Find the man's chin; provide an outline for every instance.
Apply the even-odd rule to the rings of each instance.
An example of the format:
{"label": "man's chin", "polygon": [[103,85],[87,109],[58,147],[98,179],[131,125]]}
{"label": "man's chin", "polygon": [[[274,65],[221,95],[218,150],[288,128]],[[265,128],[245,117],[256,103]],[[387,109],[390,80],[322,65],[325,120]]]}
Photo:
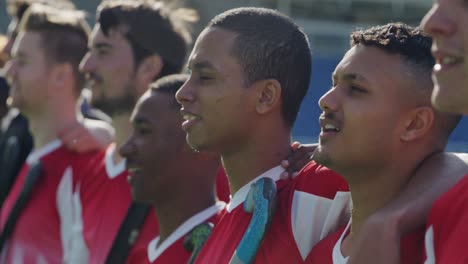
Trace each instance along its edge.
{"label": "man's chin", "polygon": [[325,151],[321,145],[319,145],[316,150],[313,157],[313,160],[317,163],[324,166],[329,167],[331,162],[331,158],[327,152]]}
{"label": "man's chin", "polygon": [[92,103],[92,107],[100,110],[107,114],[107,115],[112,116],[118,115],[120,114],[131,113],[136,103],[136,99],[135,101],[132,96],[131,96],[124,99],[117,99],[103,100],[93,101]]}

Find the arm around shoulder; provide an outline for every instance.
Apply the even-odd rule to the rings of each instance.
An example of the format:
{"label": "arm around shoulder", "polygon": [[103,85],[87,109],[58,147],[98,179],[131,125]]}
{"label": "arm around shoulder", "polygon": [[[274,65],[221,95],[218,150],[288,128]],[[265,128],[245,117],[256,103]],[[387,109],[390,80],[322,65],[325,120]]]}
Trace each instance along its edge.
{"label": "arm around shoulder", "polygon": [[464,153],[448,153],[445,152],[432,155],[423,162],[400,195],[385,207],[375,213],[367,219],[356,242],[356,246],[350,257],[349,263],[373,263],[377,260],[381,263],[399,263],[399,258],[400,238],[402,234],[425,225],[427,217],[434,201],[443,193],[453,186],[468,173],[468,154]]}

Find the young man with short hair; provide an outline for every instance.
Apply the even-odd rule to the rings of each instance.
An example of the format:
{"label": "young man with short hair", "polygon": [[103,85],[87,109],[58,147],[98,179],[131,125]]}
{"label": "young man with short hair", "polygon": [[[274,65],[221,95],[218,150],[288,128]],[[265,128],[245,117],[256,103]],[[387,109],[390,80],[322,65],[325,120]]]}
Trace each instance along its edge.
{"label": "young man with short hair", "polygon": [[[400,23],[393,23],[351,33],[351,48],[337,66],[333,75],[333,87],[320,99],[319,104],[323,112],[320,118],[322,130],[314,159],[319,163],[330,168],[344,176],[349,184],[353,203],[352,218],[348,224],[316,245],[308,258],[308,263],[345,263],[353,248],[353,242],[360,233],[362,227],[368,217],[397,197],[423,162],[434,153],[442,152],[447,142],[448,137],[459,121],[459,116],[439,113],[432,108],[430,100],[433,85],[430,76],[434,61],[430,53],[431,39],[420,30]],[[423,263],[422,252],[424,237],[422,228],[402,237],[401,263]],[[393,71],[381,71],[382,67],[390,67]]]}
{"label": "young man with short hair", "polygon": [[[443,153],[428,158],[424,165],[395,203],[389,204],[385,209],[373,216],[366,227],[360,240],[356,241],[359,249],[349,260],[353,263],[374,263],[376,259],[381,263],[397,263],[399,256],[399,239],[402,234],[427,223],[426,244],[427,263],[459,263],[466,262],[467,255],[461,245],[465,245],[466,238],[464,234],[465,216],[459,213],[466,211],[466,199],[462,199],[466,191],[466,180],[468,172],[468,158],[466,154],[460,153]],[[466,48],[468,44],[466,40],[467,32],[465,26],[468,19],[465,2],[453,0],[439,0],[434,2],[433,6],[421,23],[422,28],[434,38],[432,50],[436,62],[433,73],[433,79],[435,83],[432,95],[432,102],[435,108],[441,111],[466,114],[466,101],[463,95],[466,91],[467,84],[466,80]]]}
{"label": "young man with short hair", "polygon": [[[9,107],[9,111],[1,120],[0,153],[0,207],[11,188],[16,178],[18,173],[30,152],[33,147],[33,142],[31,134],[29,130],[28,121],[15,107]],[[113,135],[113,128],[107,123],[87,119],[80,116],[79,122],[58,132],[58,136],[62,142],[70,149],[79,152],[85,152],[104,148],[111,142]],[[9,0],[7,3],[7,11],[11,18],[11,21],[8,27],[8,40],[2,51],[9,57],[14,42],[18,33],[21,20],[30,5],[34,3],[39,3],[63,10],[75,9],[73,3],[68,0]]]}
{"label": "young man with short hair", "polygon": [[28,117],[36,148],[29,156],[2,207],[0,212],[1,240],[1,262],[12,263],[35,263],[39,262],[52,263],[83,263],[87,261],[86,235],[82,228],[90,223],[81,221],[80,215],[88,212],[89,208],[83,208],[79,199],[90,199],[94,193],[88,186],[94,185],[103,166],[99,166],[100,152],[80,154],[68,150],[57,137],[58,132],[79,123],[76,108],[77,99],[84,81],[84,76],[79,73],[78,64],[85,53],[88,35],[90,30],[82,12],[70,10],[58,10],[51,7],[35,4],[29,8],[19,26],[19,33],[13,47],[12,58],[6,66],[6,73],[11,89],[10,93],[12,106],[16,107]]}
{"label": "young man with short hair", "polygon": [[[133,132],[120,149],[120,153],[126,160],[126,166],[131,178],[132,194],[136,201],[149,203],[154,209],[158,219],[159,227],[159,235],[154,237],[147,247],[145,257],[140,259],[129,259],[129,263],[187,263],[193,252],[189,249],[184,248],[184,242],[191,234],[195,243],[194,228],[201,224],[216,225],[221,211],[225,206],[224,202],[216,202],[216,196],[214,192],[215,177],[221,165],[219,155],[211,153],[196,152],[190,149],[185,140],[185,133],[180,127],[182,119],[179,113],[180,106],[174,96],[176,92],[188,78],[186,74],[166,76],[153,83],[137,102],[132,115]],[[202,245],[191,245],[194,248]]]}
{"label": "young man with short hair", "polygon": [[[282,159],[290,153],[291,130],[302,100],[308,88],[311,70],[311,52],[306,35],[291,19],[275,11],[261,8],[240,8],[227,11],[213,18],[197,39],[188,64],[191,74],[189,79],[175,95],[182,106],[181,113],[184,119],[182,126],[187,134],[187,141],[192,148],[198,151],[212,151],[220,153],[229,179],[232,198],[224,215],[213,231],[195,263],[228,263],[232,257],[239,258],[247,252],[237,249],[251,219],[252,215],[244,211],[242,206],[253,183],[260,179],[268,178],[275,182],[277,193],[276,213],[272,217],[271,227],[266,231],[263,242],[257,245],[245,244],[248,251],[254,246],[259,246],[258,252],[248,253],[253,259],[243,260],[255,263],[301,263],[318,240],[339,226],[345,218],[344,208],[348,206],[348,190],[344,179],[323,167],[311,162],[295,180],[280,180],[280,174],[284,171],[279,165]],[[253,238],[262,240],[262,235]]]}

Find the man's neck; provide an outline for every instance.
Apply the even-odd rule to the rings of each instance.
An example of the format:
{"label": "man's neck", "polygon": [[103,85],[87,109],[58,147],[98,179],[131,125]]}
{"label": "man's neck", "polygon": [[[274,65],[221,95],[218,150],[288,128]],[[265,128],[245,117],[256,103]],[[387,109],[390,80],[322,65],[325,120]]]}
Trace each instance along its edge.
{"label": "man's neck", "polygon": [[57,138],[58,131],[63,131],[71,127],[75,126],[79,123],[74,107],[65,107],[59,111],[54,111],[50,109],[43,112],[38,112],[31,114],[27,116],[29,121],[30,129],[34,142],[34,148],[39,149],[53,140]]}
{"label": "man's neck", "polygon": [[277,166],[291,153],[291,148],[290,135],[287,133],[280,134],[278,132],[276,138],[268,137],[258,137],[254,140],[251,140],[249,144],[243,147],[239,147],[236,151],[230,152],[230,154],[221,154],[223,165],[228,176],[230,184],[230,191],[233,196],[242,186],[247,184],[265,171]]}
{"label": "man's neck", "polygon": [[121,146],[127,141],[130,136],[132,132],[132,126],[130,120],[131,113],[120,113],[120,114],[112,116],[112,123],[114,127],[116,132],[116,136],[115,140],[116,148],[113,154],[113,160],[115,164],[119,163],[123,158],[120,156],[119,151],[120,146]]}
{"label": "man's neck", "polygon": [[401,191],[410,179],[418,164],[409,158],[405,161],[401,160],[392,162],[389,166],[382,166],[382,168],[370,171],[366,171],[362,170],[349,173],[343,173],[348,182],[352,198],[352,222],[350,232],[343,241],[341,248],[344,255],[349,255],[354,240],[358,235],[363,224],[368,217],[394,199]]}
{"label": "man's neck", "polygon": [[[156,201],[153,205],[158,219],[159,227],[160,243],[166,239],[171,234],[181,225],[187,220],[196,214],[216,204],[216,201],[214,192],[214,188],[210,187],[208,190],[196,189],[192,188],[192,190],[183,190],[186,188],[175,188],[180,190],[178,193],[173,192],[168,195],[164,195],[163,200]],[[198,178],[206,177],[206,175],[201,176]],[[198,175],[191,175],[195,178]]]}

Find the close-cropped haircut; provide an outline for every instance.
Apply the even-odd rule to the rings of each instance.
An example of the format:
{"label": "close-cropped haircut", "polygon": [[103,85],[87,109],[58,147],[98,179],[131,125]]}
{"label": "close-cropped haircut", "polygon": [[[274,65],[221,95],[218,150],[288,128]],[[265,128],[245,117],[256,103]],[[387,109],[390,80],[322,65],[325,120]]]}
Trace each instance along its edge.
{"label": "close-cropped haircut", "polygon": [[355,31],[351,33],[351,47],[358,45],[373,46],[385,51],[390,54],[397,54],[401,56],[410,69],[414,71],[413,73],[418,75],[423,74],[430,78],[430,77],[435,61],[431,53],[432,38],[428,34],[424,33],[421,29],[413,27],[403,23],[388,23],[390,24],[372,27],[368,29]]}
{"label": "close-cropped haircut", "polygon": [[97,13],[97,21],[100,25],[102,32],[107,36],[111,30],[120,30],[129,42],[132,49],[135,65],[139,65],[146,57],[155,54],[159,55],[163,61],[163,67],[160,74],[154,78],[176,73],[180,73],[185,63],[188,51],[188,47],[192,40],[188,27],[189,22],[195,22],[198,18],[195,11],[183,8],[173,9],[163,2],[147,0],[134,0],[130,1],[118,0],[107,0],[99,5]]}
{"label": "close-cropped haircut", "polygon": [[243,69],[245,86],[249,86],[257,81],[267,79],[275,79],[281,84],[282,115],[285,122],[291,128],[295,121],[302,101],[308,89],[311,75],[311,52],[307,36],[292,19],[274,10],[264,8],[244,7],[229,10],[217,16],[210,21],[207,27],[215,27],[230,31],[236,34],[231,53]]}
{"label": "close-cropped haircut", "polygon": [[172,106],[176,109],[180,109],[180,105],[175,98],[176,93],[185,82],[189,79],[189,75],[187,74],[172,74],[159,79],[151,84],[149,89],[153,92],[160,92],[167,93],[171,95],[172,95],[173,101],[171,105]]}
{"label": "close-cropped haircut", "polygon": [[33,4],[27,10],[19,25],[19,31],[28,31],[40,33],[41,39],[41,46],[48,62],[55,64],[67,63],[71,65],[75,79],[76,93],[78,94],[85,83],[84,76],[79,70],[79,63],[87,51],[87,43],[90,30],[90,25],[86,22],[84,13],[76,10],[62,10],[39,4]]}

